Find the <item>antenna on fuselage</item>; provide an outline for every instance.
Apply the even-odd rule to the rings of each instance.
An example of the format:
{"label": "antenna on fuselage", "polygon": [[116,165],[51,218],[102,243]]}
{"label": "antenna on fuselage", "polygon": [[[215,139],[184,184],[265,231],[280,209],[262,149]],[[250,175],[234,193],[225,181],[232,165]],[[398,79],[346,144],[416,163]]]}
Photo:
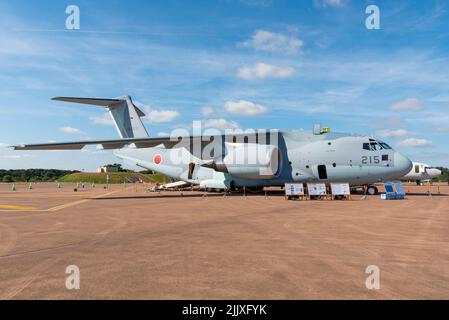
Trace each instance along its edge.
{"label": "antenna on fuselage", "polygon": [[313,128],[313,134],[316,135],[320,135],[325,134],[330,132],[330,128],[328,127],[321,127],[321,124],[315,124]]}

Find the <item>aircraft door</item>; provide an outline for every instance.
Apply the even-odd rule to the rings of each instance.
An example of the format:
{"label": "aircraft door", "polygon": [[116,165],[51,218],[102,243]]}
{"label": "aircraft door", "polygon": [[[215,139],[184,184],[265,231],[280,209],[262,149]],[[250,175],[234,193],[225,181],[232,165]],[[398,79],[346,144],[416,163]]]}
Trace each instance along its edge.
{"label": "aircraft door", "polygon": [[196,167],[194,163],[189,163],[188,178],[188,179],[192,180],[190,179],[193,179],[194,171],[195,171],[195,167]]}
{"label": "aircraft door", "polygon": [[318,168],[318,173],[319,179],[326,180],[324,179],[328,179],[327,170],[326,166],[324,165],[318,165],[317,170]]}

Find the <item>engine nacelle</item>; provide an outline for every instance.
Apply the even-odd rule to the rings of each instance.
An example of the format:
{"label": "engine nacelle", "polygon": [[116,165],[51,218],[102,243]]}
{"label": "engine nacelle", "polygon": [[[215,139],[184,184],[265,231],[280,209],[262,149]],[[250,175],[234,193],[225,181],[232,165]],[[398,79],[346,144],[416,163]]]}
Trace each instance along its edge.
{"label": "engine nacelle", "polygon": [[278,173],[280,172],[281,158],[281,153],[278,147],[272,145],[254,144],[242,144],[228,143],[226,145],[227,153],[221,162],[214,162],[207,165],[209,167],[220,172],[225,172],[240,178],[253,179],[269,179],[277,177]]}

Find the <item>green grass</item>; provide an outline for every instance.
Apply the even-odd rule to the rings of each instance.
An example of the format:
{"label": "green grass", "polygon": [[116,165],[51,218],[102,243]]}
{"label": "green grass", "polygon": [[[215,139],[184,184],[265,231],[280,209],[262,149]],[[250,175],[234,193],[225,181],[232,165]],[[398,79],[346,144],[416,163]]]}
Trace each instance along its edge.
{"label": "green grass", "polygon": [[121,172],[115,173],[75,173],[67,175],[63,177],[58,180],[59,182],[74,183],[82,182],[87,183],[106,184],[106,176],[109,175],[109,183],[114,184],[118,184],[126,182],[130,182],[130,179],[140,179],[144,182],[158,182],[157,180],[153,179],[152,175],[143,174],[139,173]]}
{"label": "green grass", "polygon": [[152,181],[157,182],[161,184],[169,183],[171,179],[163,175],[156,173],[154,174],[148,175]]}

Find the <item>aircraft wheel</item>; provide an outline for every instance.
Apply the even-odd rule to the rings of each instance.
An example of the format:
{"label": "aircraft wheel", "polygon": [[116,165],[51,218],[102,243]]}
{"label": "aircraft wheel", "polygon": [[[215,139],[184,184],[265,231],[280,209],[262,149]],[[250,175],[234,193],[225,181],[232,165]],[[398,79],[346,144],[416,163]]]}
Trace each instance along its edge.
{"label": "aircraft wheel", "polygon": [[378,194],[378,190],[377,187],[373,186],[369,186],[367,190],[367,193],[370,195],[376,195]]}
{"label": "aircraft wheel", "polygon": [[251,193],[258,193],[263,191],[263,187],[246,187],[246,190],[250,192]]}

